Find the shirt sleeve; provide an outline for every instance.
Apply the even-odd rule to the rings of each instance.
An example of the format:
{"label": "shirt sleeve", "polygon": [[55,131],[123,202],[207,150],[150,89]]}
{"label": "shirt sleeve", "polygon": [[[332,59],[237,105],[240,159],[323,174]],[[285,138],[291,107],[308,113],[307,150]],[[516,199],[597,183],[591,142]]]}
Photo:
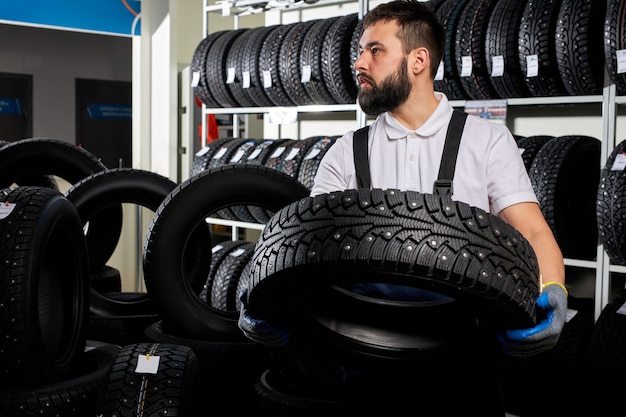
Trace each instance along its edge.
{"label": "shirt sleeve", "polygon": [[518,147],[512,135],[508,129],[503,129],[499,136],[498,135],[494,145],[491,149],[489,156],[488,173],[488,191],[490,198],[491,211],[496,215],[505,208],[518,203],[527,202],[538,202]]}

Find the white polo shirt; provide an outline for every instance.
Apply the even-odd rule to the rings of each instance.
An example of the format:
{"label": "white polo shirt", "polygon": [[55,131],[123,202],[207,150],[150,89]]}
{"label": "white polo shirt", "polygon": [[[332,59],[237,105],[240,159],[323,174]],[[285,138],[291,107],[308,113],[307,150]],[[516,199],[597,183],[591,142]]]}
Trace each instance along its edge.
{"label": "white polo shirt", "polygon": [[[496,214],[506,207],[522,202],[538,202],[515,140],[506,126],[468,115],[462,135],[453,183],[453,199]],[[410,130],[401,125],[390,113],[383,113],[371,124],[368,137],[369,158],[372,188],[408,190],[424,193],[433,193],[433,186],[438,174],[448,125],[453,111],[445,95],[437,92],[439,105],[427,121],[418,130]],[[328,150],[319,165],[310,196],[331,192],[357,188],[353,151],[353,130],[337,140]]]}

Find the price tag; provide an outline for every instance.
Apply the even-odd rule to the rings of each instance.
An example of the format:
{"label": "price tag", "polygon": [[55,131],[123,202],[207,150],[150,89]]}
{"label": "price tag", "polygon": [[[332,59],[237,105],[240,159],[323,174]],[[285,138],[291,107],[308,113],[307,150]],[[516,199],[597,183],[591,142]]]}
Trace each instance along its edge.
{"label": "price tag", "polygon": [[289,153],[284,159],[286,161],[288,161],[294,159],[299,152],[300,150],[300,148],[292,148]]}
{"label": "price tag", "polygon": [[219,245],[215,245],[212,249],[212,254],[214,254],[220,250],[223,249],[223,246],[218,244]]}
{"label": "price tag", "polygon": [[618,50],[616,51],[617,61],[617,74],[626,73],[626,49],[621,49],[623,50]]}
{"label": "price tag", "polygon": [[206,154],[210,149],[210,147],[208,146],[206,146],[201,149],[195,154],[198,157],[200,157]]}
{"label": "price tag", "polygon": [[302,74],[301,79],[301,83],[306,83],[310,82],[311,78],[311,66],[309,65],[304,65],[301,70]]}
{"label": "price tag", "polygon": [[238,257],[244,253],[245,251],[245,249],[243,248],[238,248],[229,254],[229,256],[234,257]]}
{"label": "price tag", "polygon": [[626,167],[626,153],[621,153],[617,155],[616,156],[615,160],[611,168],[611,171],[623,171]]}
{"label": "price tag", "polygon": [[223,1],[221,4],[222,7],[221,8],[222,16],[230,16],[231,12],[230,6],[230,2],[228,1]]}
{"label": "price tag", "polygon": [[304,157],[304,160],[309,160],[314,158],[318,155],[320,154],[321,150],[317,148],[313,149]]}
{"label": "price tag", "polygon": [[248,156],[247,160],[253,160],[261,153],[262,149],[261,148],[257,148]]}
{"label": "price tag", "polygon": [[525,153],[525,148],[519,148],[519,151],[520,155],[523,155],[524,151]]}
{"label": "price tag", "polygon": [[0,205],[0,219],[3,219],[10,215],[11,213],[14,209],[16,205],[13,203],[6,202],[1,204]]}
{"label": "price tag", "polygon": [[286,148],[284,146],[280,146],[282,147],[278,147],[270,156],[270,160],[271,159],[278,157],[284,152]]}
{"label": "price tag", "polygon": [[234,83],[235,79],[235,68],[233,67],[231,67],[227,69],[227,75],[226,84],[230,84]]}
{"label": "price tag", "polygon": [[228,149],[226,147],[222,147],[213,157],[215,160],[220,158],[226,153]]}
{"label": "price tag", "polygon": [[242,74],[242,88],[246,89],[250,87],[251,82],[250,73],[249,71],[244,71]]}
{"label": "price tag", "polygon": [[472,60],[471,56],[464,56],[460,59],[462,59],[462,64],[461,77],[467,77],[471,76],[472,72]]}
{"label": "price tag", "polygon": [[617,314],[626,315],[626,303],[624,303],[616,312]]}
{"label": "price tag", "polygon": [[232,157],[230,161],[231,163],[235,163],[239,161],[243,156],[245,154],[245,150],[237,150],[236,154]]}
{"label": "price tag", "polygon": [[444,79],[444,64],[442,60],[439,64],[435,77],[435,80],[439,81]]}
{"label": "price tag", "polygon": [[504,57],[500,55],[496,56],[492,56],[492,71],[491,76],[494,77],[499,77],[503,76],[504,72]]}
{"label": "price tag", "polygon": [[539,68],[538,55],[529,55],[527,56],[526,57],[526,61],[527,67],[526,76],[529,78],[538,76]]}
{"label": "price tag", "polygon": [[197,87],[199,85],[200,79],[200,72],[196,71],[194,71],[192,75],[191,86],[193,88]]}
{"label": "price tag", "polygon": [[263,76],[263,84],[264,88],[271,88],[272,84],[272,79],[270,70],[264,70],[262,74]]}
{"label": "price tag", "polygon": [[148,354],[146,355],[139,355],[138,358],[137,365],[135,371],[136,373],[153,374],[158,374],[158,368],[161,357]]}

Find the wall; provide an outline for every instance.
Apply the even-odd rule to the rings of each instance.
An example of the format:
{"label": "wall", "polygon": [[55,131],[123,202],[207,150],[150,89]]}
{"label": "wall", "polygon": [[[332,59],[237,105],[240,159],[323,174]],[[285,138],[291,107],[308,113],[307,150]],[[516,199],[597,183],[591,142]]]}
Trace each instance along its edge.
{"label": "wall", "polygon": [[33,74],[33,136],[60,139],[75,144],[75,79],[79,78],[124,81],[132,81],[131,64],[132,49],[130,38],[59,30],[0,24],[0,72]]}

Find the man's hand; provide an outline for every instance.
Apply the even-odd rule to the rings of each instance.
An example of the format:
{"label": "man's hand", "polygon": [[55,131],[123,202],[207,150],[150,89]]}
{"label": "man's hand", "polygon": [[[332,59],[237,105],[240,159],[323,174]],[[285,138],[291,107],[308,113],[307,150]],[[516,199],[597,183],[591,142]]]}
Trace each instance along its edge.
{"label": "man's hand", "polygon": [[498,334],[498,342],[504,352],[510,356],[519,357],[531,356],[552,348],[556,345],[564,325],[567,309],[567,292],[564,286],[555,282],[550,282],[544,286],[542,293],[537,299],[536,304],[543,312],[545,316],[535,327],[526,329],[508,330],[503,334]]}

